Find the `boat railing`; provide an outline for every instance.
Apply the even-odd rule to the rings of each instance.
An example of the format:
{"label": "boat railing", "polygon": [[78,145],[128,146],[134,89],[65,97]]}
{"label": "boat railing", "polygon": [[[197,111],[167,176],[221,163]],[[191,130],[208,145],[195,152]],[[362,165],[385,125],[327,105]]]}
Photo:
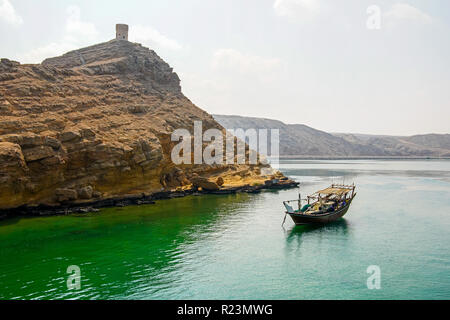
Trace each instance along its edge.
{"label": "boat railing", "polygon": [[343,188],[350,189],[350,190],[354,188],[355,186],[354,184],[350,185],[340,184],[332,184],[331,187],[334,188]]}
{"label": "boat railing", "polygon": [[[286,200],[282,202],[284,202],[288,203],[293,202],[298,202],[300,199],[297,199],[293,200]],[[305,201],[308,199],[304,198],[306,199],[301,199],[302,200],[300,201]]]}

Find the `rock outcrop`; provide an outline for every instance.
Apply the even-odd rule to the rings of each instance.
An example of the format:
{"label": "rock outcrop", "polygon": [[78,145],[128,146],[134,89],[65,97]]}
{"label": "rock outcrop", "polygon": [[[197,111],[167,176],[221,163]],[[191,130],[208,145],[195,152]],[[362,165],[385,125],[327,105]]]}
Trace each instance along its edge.
{"label": "rock outcrop", "polygon": [[218,187],[215,182],[220,176],[225,185],[243,185],[268,179],[260,174],[263,165],[174,165],[171,160],[171,150],[175,143],[169,138],[176,128],[185,128],[193,132],[194,120],[202,120],[203,129],[216,128],[224,130],[209,114],[197,107],[182,94],[178,76],[155,52],[135,43],[113,40],[108,42],[70,52],[60,57],[51,58],[38,65],[24,65],[5,59],[0,60],[0,209],[15,208],[26,205],[48,205],[55,206],[67,203],[80,203],[129,195],[148,194],[180,188],[192,187],[192,178],[200,177],[204,187],[208,181]]}
{"label": "rock outcrop", "polygon": [[195,177],[191,179],[194,187],[201,188],[204,190],[211,191],[219,190],[220,188],[218,184],[216,182],[210,181],[208,179],[200,177]]}

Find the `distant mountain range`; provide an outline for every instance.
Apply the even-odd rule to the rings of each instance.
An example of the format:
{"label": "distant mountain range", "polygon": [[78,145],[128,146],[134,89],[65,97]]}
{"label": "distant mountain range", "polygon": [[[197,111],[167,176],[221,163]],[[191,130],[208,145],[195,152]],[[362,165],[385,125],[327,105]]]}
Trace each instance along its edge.
{"label": "distant mountain range", "polygon": [[280,141],[280,156],[325,157],[337,158],[358,157],[376,157],[397,158],[401,157],[434,158],[450,158],[450,134],[430,134],[407,136],[395,136],[342,133],[329,133],[312,128],[302,124],[286,124],[277,120],[229,115],[213,115],[216,121],[226,128],[231,129],[241,128],[246,130],[250,128],[261,129],[279,129]]}

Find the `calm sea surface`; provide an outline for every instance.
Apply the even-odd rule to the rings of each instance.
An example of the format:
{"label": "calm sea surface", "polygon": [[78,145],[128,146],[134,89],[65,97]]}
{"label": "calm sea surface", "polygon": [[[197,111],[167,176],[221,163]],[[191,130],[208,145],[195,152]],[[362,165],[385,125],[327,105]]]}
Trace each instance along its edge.
{"label": "calm sea surface", "polygon": [[[154,205],[107,209],[88,215],[14,219],[0,222],[0,299],[165,299],[450,299],[450,161],[390,161],[364,160],[320,161],[286,160],[281,165],[281,171],[302,183],[302,194],[306,195],[333,182],[356,182],[358,194],[344,219],[322,227],[295,227],[288,217],[283,229],[281,225],[284,215],[282,201],[297,198],[297,190],[269,191],[254,195],[248,194],[190,197],[161,201]],[[81,271],[81,289],[67,290],[67,267],[78,265]],[[370,265],[380,266],[381,274],[381,289],[369,290],[366,283],[369,275],[366,271]]]}

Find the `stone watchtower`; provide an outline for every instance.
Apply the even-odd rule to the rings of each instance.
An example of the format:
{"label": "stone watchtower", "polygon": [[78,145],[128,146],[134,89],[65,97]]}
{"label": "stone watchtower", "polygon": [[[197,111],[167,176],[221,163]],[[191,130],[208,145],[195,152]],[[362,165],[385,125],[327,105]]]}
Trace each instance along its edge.
{"label": "stone watchtower", "polygon": [[124,24],[116,24],[116,40],[128,40],[128,32],[129,28],[128,25]]}

